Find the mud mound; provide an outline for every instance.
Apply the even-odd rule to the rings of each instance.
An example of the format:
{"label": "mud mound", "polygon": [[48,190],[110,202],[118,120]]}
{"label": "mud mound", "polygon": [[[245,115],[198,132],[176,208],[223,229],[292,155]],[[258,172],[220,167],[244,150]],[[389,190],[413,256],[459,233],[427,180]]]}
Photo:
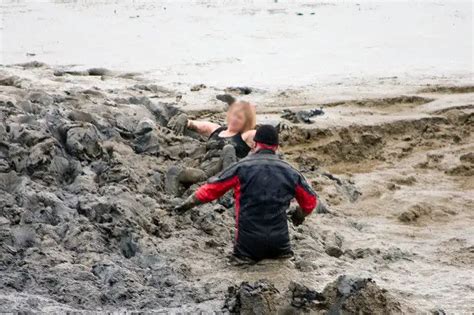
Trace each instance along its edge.
{"label": "mud mound", "polygon": [[322,293],[325,299],[323,306],[331,314],[393,314],[402,312],[402,307],[400,303],[385,290],[380,288],[373,280],[364,278],[355,278],[343,275],[333,282],[326,286]]}
{"label": "mud mound", "polygon": [[470,113],[459,113],[449,119],[442,117],[428,117],[415,120],[403,120],[370,126],[353,126],[349,128],[313,129],[305,129],[294,126],[287,130],[282,131],[281,138],[284,144],[284,150],[290,157],[294,155],[296,160],[300,160],[315,165],[323,166],[338,163],[357,163],[371,161],[378,161],[383,162],[391,160],[400,160],[423,148],[431,149],[451,144],[467,143],[472,130],[471,117]]}
{"label": "mud mound", "polygon": [[254,315],[261,314],[267,315],[275,313],[277,301],[276,298],[279,293],[272,283],[266,280],[260,280],[253,284],[246,282],[237,287],[233,286],[229,288],[227,297],[225,302],[224,309],[232,313],[245,315],[256,314]]}
{"label": "mud mound", "polygon": [[[102,103],[111,102],[110,91],[93,89],[96,93],[72,93],[68,91],[23,90],[17,87],[18,91],[12,94],[12,101],[0,103],[0,276],[0,289],[5,295],[24,294],[47,297],[48,299],[26,299],[25,304],[1,304],[0,311],[23,311],[28,308],[42,310],[53,300],[65,308],[97,310],[122,308],[139,309],[157,309],[195,303],[209,299],[210,295],[188,280],[189,266],[183,263],[173,267],[172,255],[166,254],[166,247],[159,245],[161,240],[169,238],[175,230],[176,220],[163,209],[173,201],[165,192],[163,180],[165,170],[178,159],[183,163],[190,162],[204,150],[204,143],[189,137],[178,137],[165,128],[173,106],[143,97],[129,97],[111,107]],[[208,218],[212,213],[197,216],[196,223],[199,229],[212,232],[218,228],[217,219]],[[101,69],[89,69],[86,74],[93,76],[107,74]],[[230,239],[227,229],[218,232]],[[187,229],[192,229],[191,223],[182,223]]]}
{"label": "mud mound", "polygon": [[429,217],[433,210],[432,209],[429,205],[425,204],[417,204],[402,212],[398,217],[398,218],[401,222],[408,223],[412,223],[416,222],[424,217]]}
{"label": "mud mound", "polygon": [[223,310],[236,314],[273,314],[277,313],[288,314],[312,313],[321,314],[394,314],[401,313],[403,309],[401,303],[385,290],[380,288],[373,280],[366,278],[357,278],[344,275],[338,277],[335,281],[328,284],[321,293],[295,282],[291,282],[285,292],[281,293],[267,280],[260,280],[252,284],[244,282],[237,286],[229,287]]}

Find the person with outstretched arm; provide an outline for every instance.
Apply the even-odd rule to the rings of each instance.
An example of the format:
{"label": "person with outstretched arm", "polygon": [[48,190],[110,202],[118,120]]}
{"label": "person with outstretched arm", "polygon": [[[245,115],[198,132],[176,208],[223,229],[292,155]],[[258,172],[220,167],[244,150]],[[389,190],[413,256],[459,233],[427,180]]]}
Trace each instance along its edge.
{"label": "person with outstretched arm", "polygon": [[262,125],[257,131],[254,139],[255,143],[254,153],[234,164],[223,171],[217,176],[211,178],[185,201],[174,209],[181,214],[197,205],[215,200],[222,196],[230,189],[234,189],[236,228],[235,232],[234,255],[242,259],[250,259],[256,261],[267,258],[275,258],[288,257],[293,254],[289,238],[287,210],[293,197],[297,200],[299,206],[291,215],[292,222],[296,225],[302,224],[306,216],[310,214],[318,204],[318,198],[301,173],[286,162],[280,159],[276,153],[278,146],[278,132],[272,125]]}

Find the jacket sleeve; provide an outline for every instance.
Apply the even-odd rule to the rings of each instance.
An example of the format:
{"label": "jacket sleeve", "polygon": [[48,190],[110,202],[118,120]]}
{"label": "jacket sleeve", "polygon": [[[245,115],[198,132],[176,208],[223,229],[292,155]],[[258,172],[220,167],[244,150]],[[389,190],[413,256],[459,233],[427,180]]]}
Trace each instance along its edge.
{"label": "jacket sleeve", "polygon": [[295,197],[300,207],[307,216],[316,208],[318,202],[317,195],[307,182],[305,178],[299,173],[299,178],[295,188]]}
{"label": "jacket sleeve", "polygon": [[219,198],[223,195],[229,190],[239,186],[240,181],[237,172],[238,168],[235,164],[228,168],[218,175],[209,179],[207,183],[198,188],[198,189],[195,193],[196,198],[203,203],[209,202]]}

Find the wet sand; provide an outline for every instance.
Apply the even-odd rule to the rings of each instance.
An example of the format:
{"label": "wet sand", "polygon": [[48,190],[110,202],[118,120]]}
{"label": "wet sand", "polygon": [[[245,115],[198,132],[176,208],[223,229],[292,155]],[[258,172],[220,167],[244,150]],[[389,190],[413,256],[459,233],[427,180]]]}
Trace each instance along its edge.
{"label": "wet sand", "polygon": [[[350,299],[346,311],[356,308],[374,313],[473,313],[474,217],[474,84],[472,66],[471,15],[469,2],[449,2],[404,4],[357,3],[313,5],[306,3],[274,3],[224,6],[201,3],[187,6],[173,3],[122,5],[115,4],[87,5],[71,2],[53,4],[16,2],[2,5],[4,14],[0,79],[0,312],[21,311],[55,312],[74,311],[123,311],[206,312],[244,308],[253,303],[262,307],[261,297],[269,298],[268,310],[295,313],[326,314],[330,308],[316,300],[295,303],[295,293],[304,286],[331,301],[341,275],[362,278],[364,289]],[[166,210],[195,189],[193,185],[178,199],[166,193],[165,174],[170,165],[194,165],[204,151],[204,141],[176,135],[167,128],[168,105],[176,106],[193,118],[224,122],[226,105],[214,97],[235,86],[250,87],[251,94],[234,96],[256,103],[259,123],[280,122],[283,157],[303,172],[331,212],[311,215],[302,227],[289,227],[296,257],[285,261],[264,261],[252,266],[237,266],[229,262],[234,230],[233,211],[218,204],[200,206],[181,217]],[[313,117],[314,124],[293,123],[280,117],[283,109],[304,110],[323,107],[325,115]],[[98,32],[96,37],[85,36],[104,24],[125,32]],[[253,289],[255,300],[241,293]],[[342,21],[332,17],[337,13],[347,17]],[[334,35],[354,40],[334,41]],[[250,281],[250,289],[240,283]]]}
{"label": "wet sand", "polygon": [[394,76],[400,79],[399,84],[412,83],[416,84],[435,83],[446,80],[472,79],[472,3],[468,1],[374,1],[323,2],[279,0],[273,1],[192,2],[158,1],[151,3],[125,3],[117,2],[85,3],[72,1],[38,2],[8,1],[1,4],[3,19],[1,64],[8,64],[39,60],[54,65],[73,65],[78,68],[103,67],[119,71],[145,72],[159,84],[204,84],[221,88],[233,85],[246,85],[268,89],[309,86],[324,87],[328,85],[360,86],[379,85],[379,79],[392,82]]}

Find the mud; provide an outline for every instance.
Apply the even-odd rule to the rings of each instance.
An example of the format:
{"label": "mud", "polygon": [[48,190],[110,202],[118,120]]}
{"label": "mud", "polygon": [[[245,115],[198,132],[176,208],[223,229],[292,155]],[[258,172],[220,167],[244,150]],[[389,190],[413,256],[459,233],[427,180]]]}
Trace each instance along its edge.
{"label": "mud", "polygon": [[[412,94],[413,89],[397,96],[355,97],[335,104],[311,102],[299,90],[267,91],[251,88],[248,96],[261,101],[257,106],[259,123],[273,121],[281,125],[282,156],[303,172],[328,208],[306,219],[303,225],[290,228],[295,258],[278,261],[264,261],[251,265],[234,265],[229,261],[234,231],[234,221],[231,204],[223,202],[200,206],[179,217],[167,211],[198,187],[193,182],[206,179],[200,171],[187,174],[190,183],[176,188],[167,179],[170,172],[198,168],[207,146],[202,138],[186,131],[179,135],[169,128],[183,111],[190,117],[223,123],[228,97],[215,97],[228,92],[238,98],[249,93],[245,87],[228,90],[208,86],[192,92],[191,87],[161,86],[141,75],[133,75],[96,68],[79,73],[37,62],[21,65],[0,67],[0,312],[31,311],[41,312],[90,311],[236,312],[247,313],[329,313],[472,312],[472,286],[473,238],[470,232],[473,222],[473,95],[470,90]],[[322,107],[325,114],[313,118],[313,125],[279,120],[282,110],[288,108],[295,112]],[[206,108],[196,107],[204,95],[208,104]]]}
{"label": "mud", "polygon": [[297,282],[291,282],[285,292],[280,293],[268,280],[260,280],[252,284],[244,282],[237,286],[229,287],[224,306],[224,310],[231,313],[248,314],[302,314],[306,313],[317,314],[398,314],[412,310],[403,307],[398,300],[385,290],[379,287],[371,278],[360,278],[343,275],[327,285],[320,293]]}

